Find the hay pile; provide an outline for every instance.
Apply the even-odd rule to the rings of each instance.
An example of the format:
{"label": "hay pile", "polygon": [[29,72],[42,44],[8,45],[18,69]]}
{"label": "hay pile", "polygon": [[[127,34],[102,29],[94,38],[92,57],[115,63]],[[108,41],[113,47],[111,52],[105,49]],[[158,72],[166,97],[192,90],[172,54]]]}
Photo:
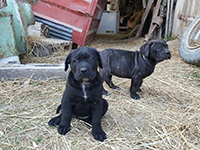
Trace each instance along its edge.
{"label": "hay pile", "polygon": [[[33,63],[63,63],[63,59],[60,60],[60,57],[66,56],[68,53],[69,52],[65,52],[65,49],[63,45],[65,43],[64,40],[60,40],[56,39],[46,38],[42,36],[39,36],[35,34],[31,35],[30,34],[27,38],[27,53],[22,55],[20,55],[20,60],[22,64]],[[46,56],[45,58],[42,56]]]}
{"label": "hay pile", "polygon": [[[56,127],[49,127],[47,123],[50,118],[54,116],[56,109],[60,102],[65,86],[65,81],[50,80],[48,81],[36,81],[29,79],[10,81],[0,80],[0,148],[5,149],[55,149],[62,150],[71,149],[86,150],[84,149],[97,150],[106,149],[110,150],[123,149],[171,149],[175,150],[186,149],[200,149],[200,78],[196,75],[200,74],[200,68],[184,63],[178,55],[179,40],[169,42],[172,59],[163,62],[157,65],[153,74],[149,77],[145,79],[141,88],[143,92],[139,93],[142,99],[138,100],[134,100],[130,98],[129,93],[130,80],[114,77],[112,81],[123,89],[119,91],[109,89],[105,84],[105,87],[112,95],[103,97],[109,102],[109,108],[107,113],[102,119],[102,127],[107,135],[107,139],[103,142],[99,142],[93,139],[90,128],[82,121],[73,118],[71,124],[71,131],[64,136],[58,135]],[[88,46],[95,47],[99,50],[112,47],[133,50],[139,49],[143,41],[139,40],[133,42],[126,40],[107,40],[104,38],[99,38]],[[47,59],[54,59],[52,57]]]}

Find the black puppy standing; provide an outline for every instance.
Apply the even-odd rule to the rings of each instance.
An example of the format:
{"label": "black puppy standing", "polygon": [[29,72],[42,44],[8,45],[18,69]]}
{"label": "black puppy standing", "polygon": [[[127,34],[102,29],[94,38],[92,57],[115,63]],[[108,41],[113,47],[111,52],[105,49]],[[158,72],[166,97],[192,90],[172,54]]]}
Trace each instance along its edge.
{"label": "black puppy standing", "polygon": [[[102,82],[106,82],[110,88],[116,89],[120,89],[120,88],[114,85],[111,79],[113,74],[114,75],[120,77],[132,79],[131,84],[130,90],[131,96],[134,99],[140,99],[140,96],[136,93],[140,91],[140,86],[142,85],[143,79],[152,74],[157,63],[158,63],[167,59],[170,59],[171,57],[170,51],[168,50],[168,46],[166,42],[162,40],[153,40],[155,41],[148,42],[141,46],[140,51],[136,51],[134,52],[122,50],[112,49],[107,49],[101,52],[100,53],[103,63],[104,68],[99,70],[102,78]],[[109,95],[109,92],[104,89],[103,92],[105,95]]]}
{"label": "black puppy standing", "polygon": [[102,130],[101,125],[101,117],[107,112],[108,104],[106,100],[102,98],[102,92],[103,88],[99,72],[97,71],[98,67],[103,68],[101,58],[99,52],[94,48],[85,47],[81,47],[77,49],[70,52],[66,59],[65,64],[65,72],[68,68],[68,64],[70,64],[71,70],[69,73],[68,79],[66,84],[66,88],[63,95],[61,102],[61,106],[58,107],[57,111],[58,113],[60,108],[62,113],[58,116],[51,119],[48,124],[52,126],[58,125],[58,130],[59,134],[64,135],[70,130],[70,124],[72,116],[73,115],[77,116],[80,119],[92,124],[92,134],[96,140],[103,141],[106,137],[106,133]]}

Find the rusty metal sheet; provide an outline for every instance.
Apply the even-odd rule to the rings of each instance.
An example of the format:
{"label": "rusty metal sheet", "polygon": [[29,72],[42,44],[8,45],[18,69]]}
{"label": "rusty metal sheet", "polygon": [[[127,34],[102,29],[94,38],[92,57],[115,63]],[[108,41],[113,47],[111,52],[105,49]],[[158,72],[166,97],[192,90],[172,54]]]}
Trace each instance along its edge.
{"label": "rusty metal sheet", "polygon": [[104,7],[105,7],[106,1],[102,0],[67,0],[69,1],[63,0],[56,0],[58,1],[50,0],[41,0],[34,6],[32,6],[34,13],[35,16],[48,20],[55,23],[60,24],[73,29],[72,40],[72,41],[80,46],[82,46],[86,44],[95,38],[96,33],[102,16]]}

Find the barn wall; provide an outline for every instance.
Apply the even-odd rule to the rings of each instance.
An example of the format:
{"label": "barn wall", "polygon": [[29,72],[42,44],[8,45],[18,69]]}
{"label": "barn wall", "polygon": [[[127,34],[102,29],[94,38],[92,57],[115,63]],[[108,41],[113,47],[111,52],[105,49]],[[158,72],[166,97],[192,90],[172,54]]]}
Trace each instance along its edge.
{"label": "barn wall", "polygon": [[172,36],[176,36],[180,38],[181,38],[183,34],[189,25],[200,12],[199,9],[200,4],[200,0],[177,0],[177,2],[174,17],[173,30],[172,34],[174,35]]}

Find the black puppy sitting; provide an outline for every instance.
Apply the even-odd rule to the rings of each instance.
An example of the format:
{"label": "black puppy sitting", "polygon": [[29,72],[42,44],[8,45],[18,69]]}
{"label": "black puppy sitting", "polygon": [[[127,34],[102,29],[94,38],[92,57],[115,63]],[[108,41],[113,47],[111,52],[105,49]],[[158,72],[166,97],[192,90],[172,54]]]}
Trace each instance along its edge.
{"label": "black puppy sitting", "polygon": [[[120,89],[119,87],[115,86],[111,80],[113,74],[114,75],[120,77],[132,79],[131,84],[130,90],[131,96],[134,99],[140,99],[140,96],[136,92],[141,91],[140,88],[141,84],[142,86],[143,79],[152,74],[154,70],[156,64],[167,59],[170,59],[171,57],[170,51],[168,50],[168,46],[166,42],[162,40],[153,40],[155,41],[148,42],[141,46],[140,51],[134,51],[136,52],[122,50],[112,49],[107,49],[101,52],[100,53],[102,60],[104,68],[99,70],[102,78],[102,82],[106,81],[106,82],[110,88],[116,89]],[[109,92],[104,89],[102,94],[109,95]]]}
{"label": "black puppy sitting", "polygon": [[106,100],[102,98],[102,92],[103,88],[99,72],[97,71],[98,67],[103,68],[101,58],[99,52],[94,48],[85,47],[81,47],[77,49],[70,52],[66,59],[65,64],[65,72],[68,68],[68,64],[70,64],[71,70],[69,73],[68,79],[66,84],[66,88],[62,97],[61,106],[58,106],[57,113],[61,108],[61,114],[58,116],[51,119],[48,124],[52,126],[58,125],[58,130],[59,134],[64,135],[70,130],[70,124],[72,116],[73,115],[77,116],[78,118],[87,122],[92,125],[92,134],[96,140],[103,141],[106,137],[106,133],[102,130],[101,125],[101,118],[106,112],[108,108],[108,104]]}

